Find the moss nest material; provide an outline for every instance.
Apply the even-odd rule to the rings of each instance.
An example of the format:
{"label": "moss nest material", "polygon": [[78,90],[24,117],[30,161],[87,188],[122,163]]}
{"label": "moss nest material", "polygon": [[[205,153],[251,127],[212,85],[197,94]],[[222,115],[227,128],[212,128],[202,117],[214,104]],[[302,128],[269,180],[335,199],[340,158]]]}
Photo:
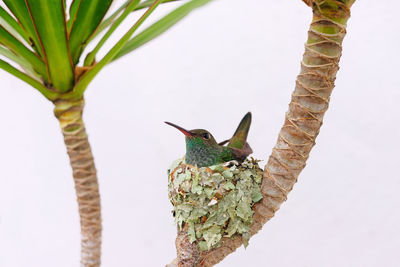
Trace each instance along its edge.
{"label": "moss nest material", "polygon": [[252,158],[247,160],[240,164],[234,161],[222,164],[199,168],[195,166],[185,163],[183,159],[176,160],[172,165],[168,171],[168,180],[169,198],[174,206],[173,213],[177,225],[181,230],[186,224],[188,231],[188,235],[191,243],[196,242],[202,251],[217,247],[221,244],[222,237],[232,237],[236,235],[241,235],[245,246],[246,247],[250,238],[250,226],[253,221],[252,217],[253,213],[252,206],[262,199],[260,185],[261,185],[263,170],[258,166],[258,161]]}

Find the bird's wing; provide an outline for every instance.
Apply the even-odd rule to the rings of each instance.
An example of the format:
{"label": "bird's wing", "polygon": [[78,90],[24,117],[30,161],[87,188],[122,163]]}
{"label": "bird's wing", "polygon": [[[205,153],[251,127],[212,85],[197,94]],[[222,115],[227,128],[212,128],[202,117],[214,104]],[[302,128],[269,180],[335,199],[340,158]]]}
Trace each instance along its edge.
{"label": "bird's wing", "polygon": [[228,147],[234,156],[235,159],[239,161],[243,161],[244,160],[253,152],[249,144],[246,142],[244,146],[240,149],[232,147]]}
{"label": "bird's wing", "polygon": [[222,146],[229,142],[231,139],[228,139],[223,141],[219,143],[217,144],[221,146]]}

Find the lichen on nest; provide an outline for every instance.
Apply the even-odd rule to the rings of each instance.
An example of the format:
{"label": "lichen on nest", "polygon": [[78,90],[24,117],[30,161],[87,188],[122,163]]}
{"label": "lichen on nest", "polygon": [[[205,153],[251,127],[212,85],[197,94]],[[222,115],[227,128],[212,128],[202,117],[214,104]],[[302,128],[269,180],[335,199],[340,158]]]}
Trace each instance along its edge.
{"label": "lichen on nest", "polygon": [[183,159],[179,159],[174,162],[168,171],[168,187],[169,197],[174,207],[173,212],[177,226],[182,230],[186,223],[188,227],[188,235],[191,243],[196,241],[202,251],[217,247],[221,244],[222,237],[232,237],[238,234],[242,236],[244,246],[246,247],[250,238],[250,226],[253,221],[252,217],[253,213],[252,206],[263,198],[260,187],[262,179],[262,169],[258,166],[258,161],[252,158],[246,160],[240,164],[236,162],[232,162],[199,168],[185,163]]}

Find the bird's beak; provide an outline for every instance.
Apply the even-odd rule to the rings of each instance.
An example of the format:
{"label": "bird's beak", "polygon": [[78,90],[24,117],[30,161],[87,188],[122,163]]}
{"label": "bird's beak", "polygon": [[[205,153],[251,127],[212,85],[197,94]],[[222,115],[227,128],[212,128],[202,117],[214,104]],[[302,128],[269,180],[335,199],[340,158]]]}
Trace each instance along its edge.
{"label": "bird's beak", "polygon": [[194,136],[192,135],[194,134],[189,131],[175,124],[168,122],[164,122],[167,124],[174,127],[180,131],[186,136]]}

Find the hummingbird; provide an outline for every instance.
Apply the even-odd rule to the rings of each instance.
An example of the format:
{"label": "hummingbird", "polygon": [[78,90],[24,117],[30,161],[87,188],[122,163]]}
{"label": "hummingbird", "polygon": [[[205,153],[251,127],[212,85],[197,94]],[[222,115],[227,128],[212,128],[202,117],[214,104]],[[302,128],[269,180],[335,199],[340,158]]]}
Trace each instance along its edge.
{"label": "hummingbird", "polygon": [[231,138],[222,142],[218,143],[209,131],[202,129],[187,130],[175,124],[168,122],[164,122],[167,124],[174,127],[180,131],[185,135],[186,149],[185,160],[187,164],[195,165],[198,167],[204,167],[222,163],[234,160],[241,162],[245,160],[252,152],[252,149],[246,141],[251,122],[251,114],[249,111],[241,121],[235,132]]}

